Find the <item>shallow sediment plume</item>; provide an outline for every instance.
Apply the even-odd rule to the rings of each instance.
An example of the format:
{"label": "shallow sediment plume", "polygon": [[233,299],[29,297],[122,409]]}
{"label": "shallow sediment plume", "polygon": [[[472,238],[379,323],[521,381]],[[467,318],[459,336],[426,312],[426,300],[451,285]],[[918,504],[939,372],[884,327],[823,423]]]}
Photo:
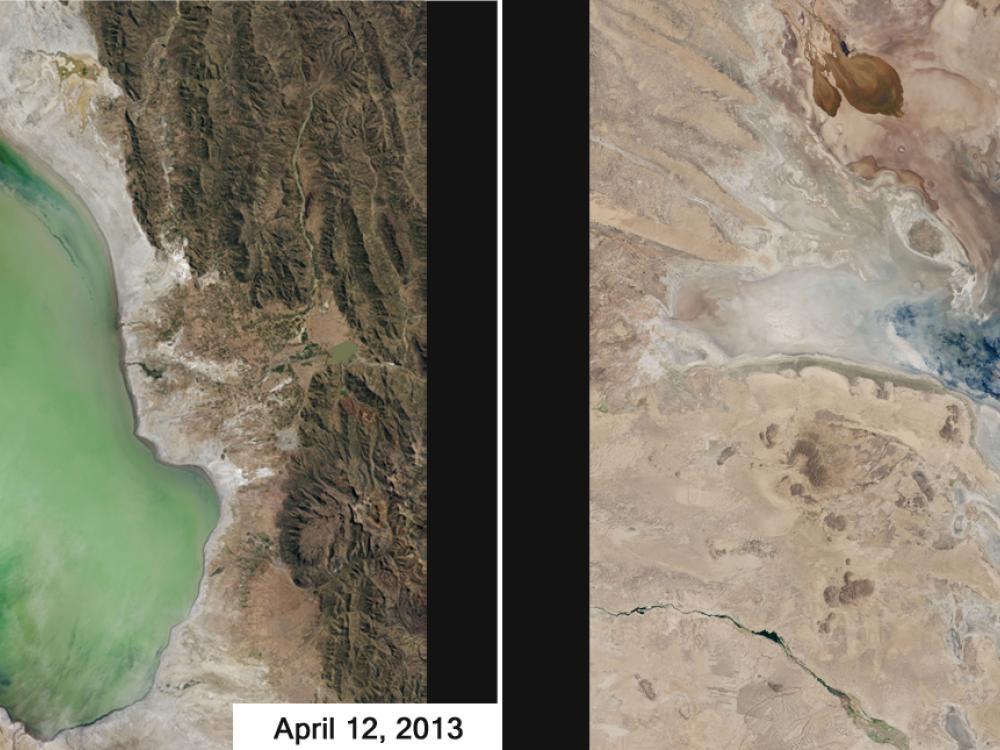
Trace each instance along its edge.
{"label": "shallow sediment plume", "polygon": [[[998,100],[991,81],[1000,31],[996,14],[983,3],[947,2],[938,5],[759,2],[744,4],[602,0],[591,4],[591,621],[592,747],[642,746],[668,736],[678,746],[737,746],[753,748],[984,747],[1000,741],[997,718],[1000,593],[1000,428],[995,263]],[[608,617],[666,601],[672,605],[655,617]],[[776,659],[774,644],[747,634],[778,633],[788,659]],[[725,614],[741,629],[690,612]]]}
{"label": "shallow sediment plume", "polygon": [[202,576],[203,546],[217,518],[217,499],[202,472],[163,464],[135,437],[132,404],[124,385],[113,286],[106,248],[78,210],[5,144],[0,144],[0,210],[3,216],[0,307],[6,325],[2,345],[8,356],[0,405],[6,424],[31,426],[4,435],[1,514],[11,532],[0,541],[0,600],[0,702],[39,737],[51,737],[63,729],[92,721],[141,697],[147,690],[170,629],[188,614]]}

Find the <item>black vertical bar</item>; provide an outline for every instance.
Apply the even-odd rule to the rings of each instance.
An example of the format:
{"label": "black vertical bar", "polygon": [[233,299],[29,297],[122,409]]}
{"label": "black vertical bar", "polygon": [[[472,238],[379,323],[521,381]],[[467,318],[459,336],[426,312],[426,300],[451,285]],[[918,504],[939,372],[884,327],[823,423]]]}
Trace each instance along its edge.
{"label": "black vertical bar", "polygon": [[432,2],[428,4],[428,490],[428,699],[432,702],[488,703],[497,701],[497,631],[496,306],[496,158],[496,57],[497,5],[491,2]]}
{"label": "black vertical bar", "polygon": [[504,328],[504,617],[505,735],[514,747],[584,748],[588,746],[589,656],[589,411],[588,407],[589,229],[589,20],[586,2],[507,3],[504,18]]}

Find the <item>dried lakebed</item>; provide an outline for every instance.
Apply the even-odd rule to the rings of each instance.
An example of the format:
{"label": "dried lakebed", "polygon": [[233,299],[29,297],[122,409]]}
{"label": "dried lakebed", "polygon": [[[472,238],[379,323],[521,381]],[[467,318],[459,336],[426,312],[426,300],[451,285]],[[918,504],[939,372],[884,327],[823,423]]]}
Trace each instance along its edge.
{"label": "dried lakebed", "polygon": [[152,683],[159,655],[173,626],[186,616],[196,597],[203,566],[203,547],[218,517],[218,504],[210,481],[194,469],[164,465],[134,434],[135,418],[120,364],[121,353],[113,275],[102,239],[83,214],[8,147],[0,145],[0,421],[4,426],[0,446],[0,705],[38,737],[48,738],[66,728],[91,722],[142,697]]}

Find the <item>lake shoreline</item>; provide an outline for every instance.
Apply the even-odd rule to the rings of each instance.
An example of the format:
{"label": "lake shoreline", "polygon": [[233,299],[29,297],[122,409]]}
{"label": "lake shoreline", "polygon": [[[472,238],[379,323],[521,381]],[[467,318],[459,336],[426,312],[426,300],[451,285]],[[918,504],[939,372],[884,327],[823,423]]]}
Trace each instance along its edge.
{"label": "lake shoreline", "polygon": [[115,331],[118,343],[118,368],[129,402],[132,418],[131,432],[133,437],[147,449],[155,462],[165,467],[195,474],[208,483],[215,498],[215,522],[201,547],[201,573],[198,580],[195,599],[185,616],[171,625],[167,639],[157,650],[152,682],[142,695],[127,704],[113,709],[89,721],[63,728],[50,736],[33,729],[15,716],[4,705],[0,708],[13,722],[20,723],[29,736],[46,743],[53,741],[65,732],[91,726],[146,699],[154,688],[163,654],[173,641],[176,630],[195,615],[204,597],[204,584],[208,574],[209,549],[214,539],[224,531],[223,518],[228,516],[221,484],[207,466],[194,463],[174,463],[166,459],[159,443],[152,437],[140,434],[142,427],[139,401],[130,378],[127,353],[128,343],[124,331],[125,321],[123,316],[119,283],[122,276],[106,233],[86,202],[68,181],[18,137],[0,128],[0,138],[31,171],[62,197],[79,216],[98,240],[106,259],[111,282],[109,287],[113,296],[112,304]]}

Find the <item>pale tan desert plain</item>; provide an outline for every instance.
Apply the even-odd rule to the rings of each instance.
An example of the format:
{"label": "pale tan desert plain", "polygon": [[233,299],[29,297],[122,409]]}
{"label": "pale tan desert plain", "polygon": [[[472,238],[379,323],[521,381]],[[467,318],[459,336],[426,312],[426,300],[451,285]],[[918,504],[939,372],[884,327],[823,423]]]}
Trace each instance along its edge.
{"label": "pale tan desert plain", "polygon": [[991,748],[1000,745],[1000,445],[997,439],[997,261],[1000,251],[1000,10],[994,2],[750,2],[601,0],[591,3],[590,80],[591,747],[729,749]]}

